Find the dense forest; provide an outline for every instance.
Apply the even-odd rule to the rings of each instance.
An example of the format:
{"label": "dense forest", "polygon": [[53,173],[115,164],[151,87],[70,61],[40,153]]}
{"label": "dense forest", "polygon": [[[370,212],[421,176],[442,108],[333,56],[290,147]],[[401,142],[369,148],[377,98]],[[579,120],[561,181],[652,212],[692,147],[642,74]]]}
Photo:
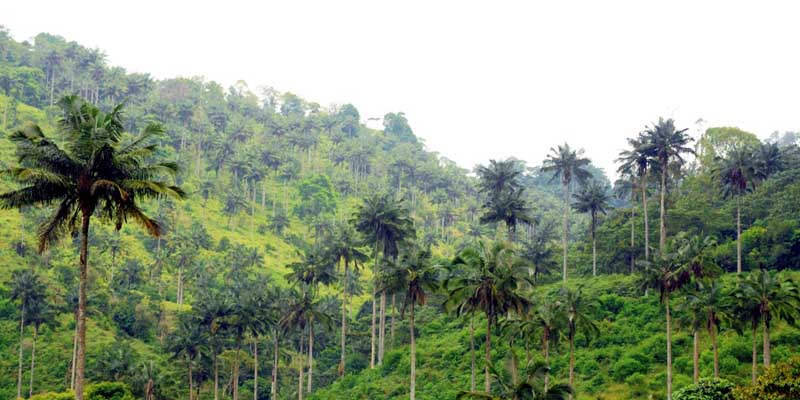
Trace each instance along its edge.
{"label": "dense forest", "polygon": [[160,79],[107,64],[104,53],[48,33],[20,43],[0,26],[0,379],[0,398],[61,399],[416,399],[800,399],[800,230],[800,135],[777,131],[765,139],[734,127],[710,127],[694,137],[670,118],[641,122],[645,129],[630,134],[615,171],[597,169],[579,143],[552,143],[548,158],[529,165],[522,154],[466,169],[425,146],[402,111],[385,113],[380,130],[351,104],[322,105],[269,87],[251,88],[243,81],[228,88],[200,77]]}

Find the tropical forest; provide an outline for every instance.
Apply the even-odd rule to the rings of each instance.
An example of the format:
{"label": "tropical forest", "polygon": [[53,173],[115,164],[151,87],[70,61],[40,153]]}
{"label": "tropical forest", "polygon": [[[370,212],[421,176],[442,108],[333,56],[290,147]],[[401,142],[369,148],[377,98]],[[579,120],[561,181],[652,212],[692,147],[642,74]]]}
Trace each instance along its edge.
{"label": "tropical forest", "polygon": [[359,104],[321,104],[293,93],[240,81],[228,86],[203,77],[158,77],[110,63],[104,51],[49,32],[22,41],[0,26],[0,399],[61,400],[522,399],[800,400],[800,134],[791,130],[758,135],[726,124],[697,127],[666,115],[632,122],[642,128],[620,133],[613,170],[596,163],[591,145],[548,135],[537,137],[535,146],[548,150],[545,157],[531,159],[526,149],[467,166],[448,159],[459,147],[431,149],[414,130],[414,118],[400,110],[389,110],[377,118],[359,111]]}

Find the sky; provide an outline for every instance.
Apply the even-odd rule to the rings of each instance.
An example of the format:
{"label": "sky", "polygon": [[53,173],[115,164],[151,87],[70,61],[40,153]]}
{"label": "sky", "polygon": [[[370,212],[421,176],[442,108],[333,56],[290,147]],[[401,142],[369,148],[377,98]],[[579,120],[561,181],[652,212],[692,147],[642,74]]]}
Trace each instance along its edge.
{"label": "sky", "polygon": [[498,158],[514,157],[538,166],[553,146],[566,142],[580,149],[597,165],[613,174],[615,159],[629,138],[662,117],[669,117],[696,136],[709,126],[735,126],[764,137],[774,131],[800,130],[800,31],[797,26],[800,3],[764,1],[376,1],[130,1],[126,2],[10,0],[0,6],[0,22],[20,41],[43,31],[105,51],[109,62],[135,72],[147,72],[158,78],[202,76],[229,86],[243,79],[255,93],[261,85],[292,92],[323,105],[353,103],[365,119],[403,110],[417,136],[423,138],[428,148],[466,168]]}

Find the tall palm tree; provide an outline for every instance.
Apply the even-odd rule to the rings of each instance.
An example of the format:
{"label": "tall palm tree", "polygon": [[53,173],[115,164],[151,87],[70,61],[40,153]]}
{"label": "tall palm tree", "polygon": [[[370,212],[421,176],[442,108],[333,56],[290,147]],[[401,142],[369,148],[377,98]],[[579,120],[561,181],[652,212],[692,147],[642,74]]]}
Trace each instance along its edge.
{"label": "tall palm tree", "polygon": [[18,368],[17,385],[17,398],[22,398],[22,368],[24,329],[26,322],[26,312],[35,307],[44,300],[46,290],[46,286],[42,283],[38,275],[32,270],[16,270],[12,274],[10,300],[20,302],[20,318]]}
{"label": "tall palm tree", "polygon": [[218,357],[222,347],[222,341],[229,328],[229,322],[233,307],[228,296],[215,291],[201,291],[199,297],[193,307],[198,324],[203,327],[207,338],[209,350],[211,351],[213,360],[214,390],[214,399],[218,400],[219,396],[219,368]]}
{"label": "tall palm tree", "polygon": [[158,222],[150,218],[138,207],[137,200],[161,196],[184,198],[184,193],[181,189],[158,180],[162,176],[175,174],[178,165],[171,163],[150,163],[159,148],[150,142],[164,131],[158,124],[149,124],[138,137],[126,137],[123,133],[122,106],[118,105],[108,113],[103,113],[94,106],[75,97],[67,97],[59,101],[65,116],[58,122],[64,147],[47,137],[38,126],[30,124],[12,134],[10,138],[16,145],[19,166],[3,171],[23,187],[0,195],[0,208],[19,208],[36,204],[45,205],[57,204],[55,212],[39,228],[39,250],[43,250],[69,231],[74,231],[80,218],[80,236],[79,293],[77,327],[76,400],[83,400],[86,342],[86,305],[88,273],[88,241],[91,218],[95,213],[114,220],[117,230],[128,220],[138,221],[151,235],[160,236],[163,230]]}
{"label": "tall palm tree", "polygon": [[485,314],[487,330],[485,348],[485,393],[491,393],[490,371],[491,361],[491,343],[492,329],[496,324],[499,317],[513,312],[522,315],[530,305],[530,301],[520,293],[520,286],[533,284],[529,277],[529,269],[519,263],[510,244],[499,242],[488,246],[483,242],[479,242],[478,248],[466,248],[451,262],[454,268],[464,268],[466,273],[449,279],[447,283],[448,297],[445,307],[451,309],[458,308],[480,310]]}
{"label": "tall palm tree", "polygon": [[328,253],[339,263],[343,263],[343,271],[341,279],[342,301],[341,323],[340,362],[338,368],[338,373],[340,377],[345,374],[346,362],[346,343],[348,292],[347,284],[350,264],[357,269],[367,259],[367,255],[360,250],[361,245],[361,241],[354,229],[349,225],[344,224],[336,227],[335,231],[329,238],[327,249]]}
{"label": "tall palm tree", "polygon": [[730,309],[728,300],[730,296],[718,281],[703,282],[701,281],[696,284],[696,290],[688,293],[686,297],[687,305],[692,314],[697,314],[703,318],[704,325],[712,342],[714,379],[719,377],[719,357],[717,335],[721,322],[730,319],[730,315],[728,311]]}
{"label": "tall palm tree", "polygon": [[415,321],[415,305],[422,306],[426,304],[429,293],[436,290],[440,281],[440,277],[437,269],[431,266],[430,261],[430,252],[425,250],[414,249],[404,255],[400,266],[396,266],[405,272],[405,294],[404,301],[401,312],[403,316],[408,308],[409,312],[410,348],[410,360],[411,365],[410,374],[410,399],[415,400],[416,396],[416,344]]}
{"label": "tall palm tree", "polygon": [[563,267],[562,276],[565,283],[567,279],[567,265],[568,243],[570,198],[570,186],[574,180],[582,184],[592,176],[587,167],[590,163],[589,159],[582,157],[584,150],[572,150],[566,142],[563,146],[560,145],[555,148],[551,148],[551,152],[543,163],[541,170],[544,173],[553,173],[552,180],[560,177],[563,188],[564,198],[563,230],[562,235],[563,257]]}
{"label": "tall palm tree", "polygon": [[179,322],[175,330],[170,336],[170,342],[168,347],[174,358],[178,358],[185,357],[188,373],[188,388],[189,400],[194,400],[193,368],[193,364],[196,358],[200,356],[205,350],[206,343],[205,336],[199,326],[187,318],[182,318]]}
{"label": "tall palm tree", "polygon": [[725,157],[716,160],[716,165],[713,172],[721,186],[723,195],[727,198],[732,197],[736,198],[736,221],[737,243],[737,273],[742,273],[742,253],[741,230],[741,196],[745,194],[750,188],[749,182],[752,182],[756,173],[754,163],[753,152],[744,148],[733,148]]}
{"label": "tall palm tree", "polygon": [[653,166],[653,147],[651,142],[648,138],[645,133],[641,133],[635,138],[627,138],[630,149],[622,151],[616,161],[621,163],[618,173],[632,177],[636,177],[639,179],[638,188],[641,192],[641,196],[643,209],[644,230],[645,248],[645,261],[649,260],[650,245],[649,242],[649,217],[647,209],[647,191],[649,179],[649,174]]}
{"label": "tall palm tree", "polygon": [[550,369],[540,361],[531,361],[522,371],[522,377],[515,367],[517,363],[514,353],[512,352],[506,365],[506,369],[501,371],[492,366],[490,372],[501,388],[499,395],[493,395],[488,392],[460,392],[456,398],[460,400],[464,399],[505,400],[564,400],[572,396],[573,390],[570,385],[559,384],[548,387],[545,383]]}
{"label": "tall palm tree", "polygon": [[668,188],[668,182],[670,171],[681,167],[685,162],[683,154],[693,154],[694,152],[691,148],[687,146],[693,139],[686,134],[688,128],[679,130],[676,128],[673,120],[660,118],[658,123],[646,131],[647,139],[650,143],[652,155],[660,174],[660,234],[659,247],[666,247],[667,223],[666,196]]}
{"label": "tall palm tree", "polygon": [[706,248],[698,243],[697,239],[689,238],[685,233],[681,233],[671,240],[667,246],[659,249],[659,253],[653,261],[645,261],[643,274],[641,280],[642,289],[657,289],[660,294],[660,301],[664,306],[666,314],[667,358],[667,398],[672,399],[672,323],[670,302],[672,293],[689,283],[692,277],[702,276],[703,272],[700,265],[695,262]]}
{"label": "tall palm tree", "polygon": [[630,226],[631,230],[630,243],[630,273],[634,273],[636,260],[635,253],[635,221],[636,213],[635,208],[636,186],[636,182],[634,177],[630,175],[624,175],[614,182],[613,192],[616,199],[621,199],[629,198],[631,206],[630,215]]}
{"label": "tall palm tree", "polygon": [[[355,228],[363,235],[365,239],[373,244],[373,280],[378,278],[379,255],[396,255],[399,244],[415,235],[413,224],[408,212],[403,203],[402,199],[394,199],[388,194],[376,194],[365,199],[363,203],[358,207],[351,220]],[[375,280],[373,288],[370,367],[375,368],[376,304],[378,300],[377,293],[378,284]],[[380,302],[382,306],[381,319],[381,327],[385,326],[384,319],[385,314],[386,292],[381,292]],[[383,351],[378,351],[378,363],[380,364]],[[384,338],[383,329],[380,336]],[[382,342],[379,350],[383,348]]]}
{"label": "tall palm tree", "polygon": [[742,281],[737,294],[745,298],[753,300],[758,304],[758,314],[763,324],[763,363],[765,367],[769,367],[771,363],[771,346],[770,331],[773,319],[782,320],[793,326],[797,325],[797,320],[800,315],[800,288],[791,278],[783,276],[772,271],[761,270],[752,272]]}
{"label": "tall palm tree", "polygon": [[596,228],[599,214],[606,214],[606,210],[609,198],[608,193],[608,189],[605,185],[598,181],[594,181],[582,187],[575,197],[575,201],[572,206],[577,211],[590,214],[591,220],[590,230],[592,241],[592,246],[593,276],[597,275],[596,238]]}
{"label": "tall palm tree", "polygon": [[39,330],[44,325],[53,328],[58,327],[57,312],[44,296],[42,296],[31,303],[28,312],[28,324],[33,326],[30,373],[29,376],[29,397],[33,396],[34,378],[36,355],[36,347]]}
{"label": "tall palm tree", "polygon": [[559,298],[562,307],[566,315],[567,323],[567,338],[569,342],[570,361],[569,362],[569,385],[574,387],[574,340],[579,330],[582,330],[586,337],[593,337],[599,335],[599,331],[591,316],[595,306],[594,302],[590,299],[583,295],[582,288],[570,289],[566,287],[562,287],[559,292]]}
{"label": "tall palm tree", "polygon": [[[542,355],[544,359],[545,366],[549,368],[550,364],[550,344],[559,337],[559,332],[563,327],[566,314],[562,304],[558,299],[545,297],[539,301],[537,306],[533,313],[533,322],[542,330]],[[544,378],[545,388],[549,383],[549,374],[546,374]]]}
{"label": "tall palm tree", "polygon": [[485,212],[480,219],[482,223],[493,223],[502,221],[505,223],[509,240],[513,242],[518,222],[532,223],[533,219],[530,215],[531,211],[524,197],[524,189],[519,180],[523,174],[519,162],[513,159],[499,161],[491,160],[489,166],[478,166],[477,171],[480,178],[479,185],[480,191],[488,196],[483,206]]}

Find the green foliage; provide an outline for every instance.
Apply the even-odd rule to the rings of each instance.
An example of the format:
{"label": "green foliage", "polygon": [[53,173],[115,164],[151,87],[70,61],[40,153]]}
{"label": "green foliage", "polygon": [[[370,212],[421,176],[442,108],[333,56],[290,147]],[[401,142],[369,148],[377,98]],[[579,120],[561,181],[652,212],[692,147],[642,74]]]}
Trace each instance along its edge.
{"label": "green foliage", "polygon": [[676,392],[673,397],[674,400],[734,400],[733,390],[735,385],[725,380],[717,379],[701,379],[699,383],[690,385]]}
{"label": "green foliage", "polygon": [[[135,398],[131,392],[130,388],[125,384],[117,382],[103,382],[99,383],[87,385],[84,398],[87,400],[134,400]],[[45,393],[32,396],[29,400],[74,400],[75,396],[74,393],[68,392],[63,393]]]}
{"label": "green foliage", "polygon": [[758,383],[754,386],[738,388],[736,391],[736,396],[737,400],[787,400],[800,398],[800,357],[795,357],[788,361],[776,364],[767,369],[758,379]]}

